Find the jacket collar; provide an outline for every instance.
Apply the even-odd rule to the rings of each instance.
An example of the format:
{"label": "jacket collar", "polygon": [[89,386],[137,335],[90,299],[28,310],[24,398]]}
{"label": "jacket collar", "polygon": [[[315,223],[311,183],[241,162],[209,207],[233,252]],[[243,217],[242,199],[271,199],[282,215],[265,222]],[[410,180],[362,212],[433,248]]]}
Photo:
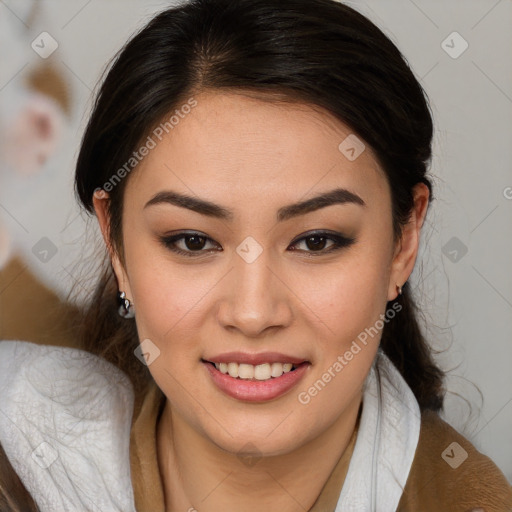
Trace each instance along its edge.
{"label": "jacket collar", "polygon": [[362,413],[357,441],[354,449],[346,479],[335,510],[337,512],[365,511],[394,512],[397,508],[411,468],[419,438],[421,419],[419,406],[413,393],[403,378],[385,354],[380,349],[365,382]]}

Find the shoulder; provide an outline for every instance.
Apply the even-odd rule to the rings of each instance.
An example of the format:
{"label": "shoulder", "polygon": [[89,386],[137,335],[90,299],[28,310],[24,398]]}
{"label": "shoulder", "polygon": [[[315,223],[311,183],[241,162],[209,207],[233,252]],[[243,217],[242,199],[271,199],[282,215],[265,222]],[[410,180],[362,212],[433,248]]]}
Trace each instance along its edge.
{"label": "shoulder", "polygon": [[[8,393],[17,386],[27,386],[27,383],[37,385],[42,391],[51,386],[54,391],[58,390],[59,379],[82,383],[86,379],[92,383],[98,378],[107,382],[125,382],[129,379],[122,371],[104,359],[86,351],[71,347],[44,345],[26,341],[10,340],[0,340],[0,390]],[[68,388],[62,388],[63,392]]]}
{"label": "shoulder", "polygon": [[133,400],[131,384],[127,375],[118,368],[102,358],[86,351],[70,347],[43,345],[25,341],[3,340],[0,344],[0,393],[3,411],[29,414],[31,410],[41,416],[47,406],[52,414],[65,411],[68,415],[81,409],[83,405],[101,401],[121,403],[129,407]]}
{"label": "shoulder", "polygon": [[489,512],[501,512],[512,511],[512,488],[501,471],[490,458],[481,453],[463,436],[447,423],[436,412],[426,411],[422,414],[420,434],[416,452],[398,509],[399,512],[423,510],[435,510],[439,512],[469,512],[473,510]]}
{"label": "shoulder", "polygon": [[82,510],[92,496],[98,496],[98,502],[119,504],[118,510],[133,510],[129,472],[129,440],[130,424],[133,408],[133,390],[127,375],[109,362],[89,352],[69,347],[50,346],[20,341],[0,341],[0,443],[12,467],[27,490],[38,503],[47,505],[47,509],[58,510],[63,500],[68,500],[74,510]]}

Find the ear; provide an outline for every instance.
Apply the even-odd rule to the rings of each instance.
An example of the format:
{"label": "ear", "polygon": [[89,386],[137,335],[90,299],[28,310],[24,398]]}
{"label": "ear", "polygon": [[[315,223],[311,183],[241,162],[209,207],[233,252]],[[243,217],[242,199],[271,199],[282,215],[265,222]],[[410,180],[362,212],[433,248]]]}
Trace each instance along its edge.
{"label": "ear", "polygon": [[110,199],[108,195],[105,191],[98,189],[93,193],[93,204],[103,238],[111,259],[118,284],[119,290],[126,292],[128,298],[132,299],[132,295],[126,270],[120,259],[118,252],[112,245],[110,241],[110,226],[109,203]]}
{"label": "ear", "polygon": [[427,186],[423,183],[419,183],[414,186],[413,191],[414,205],[407,224],[403,226],[401,238],[396,245],[391,267],[390,280],[388,286],[388,300],[393,300],[398,296],[397,285],[401,287],[406,282],[413,270],[419,248],[421,228],[424,222],[428,208],[429,190]]}

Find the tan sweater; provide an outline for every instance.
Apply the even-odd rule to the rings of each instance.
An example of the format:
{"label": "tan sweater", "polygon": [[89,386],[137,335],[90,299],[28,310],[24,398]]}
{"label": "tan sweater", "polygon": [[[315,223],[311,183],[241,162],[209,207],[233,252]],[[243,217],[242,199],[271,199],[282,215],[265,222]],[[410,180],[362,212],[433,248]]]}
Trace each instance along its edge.
{"label": "tan sweater", "polygon": [[[496,465],[487,457],[479,452],[463,437],[433,412],[425,412],[422,416],[420,435],[413,463],[397,512],[512,512],[512,488]],[[154,382],[141,405],[136,407],[133,417],[130,444],[131,475],[134,493],[137,512],[165,512],[164,494],[158,466],[156,446],[156,425],[167,398]],[[358,432],[354,432],[348,447],[335,467],[310,512],[334,512],[344,481]],[[455,468],[461,460],[460,456],[462,452],[457,445],[447,450],[454,441],[468,453],[467,458]]]}

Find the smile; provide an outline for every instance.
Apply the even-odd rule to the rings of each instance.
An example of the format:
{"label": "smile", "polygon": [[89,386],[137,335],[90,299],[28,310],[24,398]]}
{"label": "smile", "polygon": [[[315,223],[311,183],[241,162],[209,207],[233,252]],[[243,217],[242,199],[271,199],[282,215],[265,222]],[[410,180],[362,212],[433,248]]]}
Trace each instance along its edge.
{"label": "smile", "polygon": [[260,402],[272,400],[282,396],[296,386],[306,373],[311,365],[308,361],[288,363],[272,362],[253,364],[233,362],[216,362],[201,360],[215,386],[223,393],[238,400],[253,402]]}
{"label": "smile", "polygon": [[255,379],[256,380],[262,381],[280,377],[285,373],[292,371],[297,367],[290,363],[266,363],[257,365],[245,364],[241,364],[234,362],[228,363],[214,363],[217,370],[224,374],[228,374],[232,377],[247,380]]}

